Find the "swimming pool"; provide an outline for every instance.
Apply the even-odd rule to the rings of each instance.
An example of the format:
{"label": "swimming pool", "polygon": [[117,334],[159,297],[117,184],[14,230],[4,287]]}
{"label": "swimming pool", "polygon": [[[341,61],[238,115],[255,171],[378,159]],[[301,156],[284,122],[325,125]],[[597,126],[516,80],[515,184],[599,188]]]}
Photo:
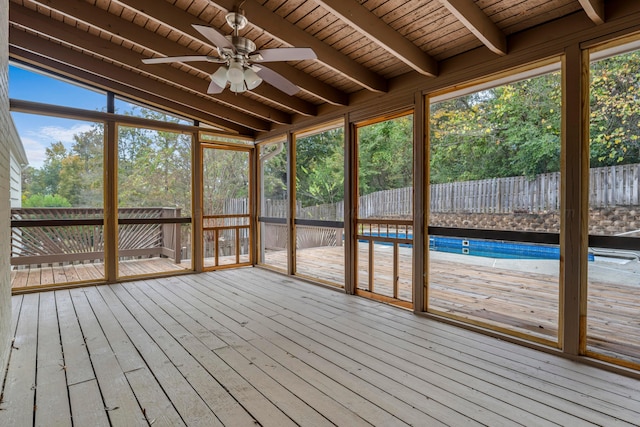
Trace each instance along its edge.
{"label": "swimming pool", "polygon": [[[506,259],[524,259],[557,260],[560,258],[560,246],[516,242],[474,239],[469,239],[454,237],[429,236],[429,249],[434,251],[452,253],[473,256]],[[411,234],[407,235],[403,233],[398,233],[397,238],[412,238]],[[382,237],[396,237],[396,233],[383,233]],[[375,244],[388,245],[392,245],[392,243],[376,241]],[[587,260],[594,261],[594,255],[589,252]],[[412,245],[401,243],[400,247],[412,247]],[[373,233],[365,235],[377,236],[378,234]]]}

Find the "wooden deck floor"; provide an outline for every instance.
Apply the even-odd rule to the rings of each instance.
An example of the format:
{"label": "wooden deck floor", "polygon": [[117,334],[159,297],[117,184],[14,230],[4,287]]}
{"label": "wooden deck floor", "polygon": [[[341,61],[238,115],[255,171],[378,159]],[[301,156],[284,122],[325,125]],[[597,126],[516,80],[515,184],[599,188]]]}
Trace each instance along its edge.
{"label": "wooden deck floor", "polygon": [[[505,329],[517,334],[557,342],[559,299],[558,261],[535,261],[493,260],[486,258],[431,252],[429,274],[429,308],[440,313],[455,315],[468,321]],[[588,346],[590,350],[624,359],[633,363],[640,363],[640,330],[637,323],[637,314],[640,310],[639,279],[635,284],[618,280],[622,272],[618,271],[607,282],[590,280],[587,324]],[[56,267],[30,268],[12,271],[12,285],[17,288],[82,280],[101,280],[103,264],[92,263]],[[305,276],[339,284],[344,282],[344,247],[325,247],[298,250],[297,270]],[[167,258],[125,260],[118,265],[122,277],[183,270],[190,267],[190,260],[186,260],[184,265],[177,265]],[[390,247],[384,246],[375,256],[375,292],[385,296],[392,296],[392,256]],[[411,249],[402,248],[399,253],[399,299],[411,302]],[[359,289],[368,289],[368,245],[362,244],[359,251]],[[270,262],[286,268],[286,252],[282,251],[269,253]],[[482,259],[490,264],[477,264]]]}
{"label": "wooden deck floor", "polygon": [[640,418],[640,381],[433,321],[398,308],[315,286],[256,267],[103,286],[20,295],[12,297],[14,338],[0,411],[1,426],[180,426],[283,426],[438,425],[613,426],[638,425]]}
{"label": "wooden deck floor", "polygon": [[[100,262],[90,262],[65,265],[48,265],[40,267],[34,266],[27,266],[11,270],[11,279],[12,289],[18,289],[46,285],[50,286],[58,284],[65,284],[83,281],[94,281],[104,280],[104,264]],[[119,275],[122,277],[152,274],[190,269],[190,260],[177,264],[166,258],[148,258],[120,261],[118,265]]]}
{"label": "wooden deck floor", "polygon": [[[504,329],[531,337],[557,342],[559,310],[559,261],[540,260],[494,260],[487,258],[432,252],[429,265],[429,306],[431,310],[465,319],[472,322]],[[590,280],[588,292],[587,343],[590,350],[640,364],[640,331],[637,315],[640,311],[640,279],[637,283],[620,281],[619,270],[606,281]],[[324,247],[298,251],[298,270],[304,271],[305,275],[315,277],[338,284],[344,282],[344,271],[329,267],[344,261],[343,247]],[[389,247],[387,253],[377,253],[375,260],[375,280],[374,291],[384,296],[391,296],[392,258]],[[407,249],[400,251],[399,258],[400,269],[399,298],[411,302],[411,251]],[[368,264],[368,245],[359,245],[358,288],[367,290]],[[270,262],[286,266],[286,254],[282,251],[270,254]]]}

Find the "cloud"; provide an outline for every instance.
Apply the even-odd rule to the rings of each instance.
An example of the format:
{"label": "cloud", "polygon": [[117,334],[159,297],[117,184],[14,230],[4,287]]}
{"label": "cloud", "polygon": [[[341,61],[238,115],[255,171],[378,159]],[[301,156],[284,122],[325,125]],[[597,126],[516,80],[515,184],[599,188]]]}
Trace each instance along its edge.
{"label": "cloud", "polygon": [[22,136],[21,139],[30,166],[37,168],[41,166],[45,158],[45,150],[48,144],[43,144],[42,142],[32,138]]}
{"label": "cloud", "polygon": [[78,123],[68,127],[56,126],[43,126],[30,129],[20,135],[30,166],[37,168],[41,167],[45,158],[45,150],[53,143],[61,141],[68,150],[74,141],[73,136],[77,134],[91,130],[94,125],[86,123]]}
{"label": "cloud", "polygon": [[48,140],[52,142],[62,142],[66,147],[74,141],[73,136],[77,134],[91,130],[92,124],[81,123],[83,124],[75,124],[71,127],[51,126],[44,126],[37,129],[37,130],[28,132],[31,137],[43,140]]}

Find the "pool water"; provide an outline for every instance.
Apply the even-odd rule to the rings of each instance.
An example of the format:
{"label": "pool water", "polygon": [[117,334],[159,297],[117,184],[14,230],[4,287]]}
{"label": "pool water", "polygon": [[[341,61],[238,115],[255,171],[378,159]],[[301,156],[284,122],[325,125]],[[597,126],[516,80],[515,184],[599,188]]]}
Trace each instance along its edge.
{"label": "pool water", "polygon": [[543,259],[558,260],[560,255],[559,247],[545,245],[484,240],[440,237],[429,237],[429,244],[430,250],[442,252],[463,254],[466,255],[505,259]]}
{"label": "pool water", "polygon": [[[550,260],[559,260],[560,256],[560,250],[559,246],[552,245],[536,244],[502,241],[498,241],[449,237],[429,236],[429,249],[434,251],[492,258],[507,259],[527,259]],[[403,239],[407,238],[411,240],[412,236],[399,233],[397,237]],[[395,233],[385,233],[381,236],[388,237],[396,237]],[[594,255],[590,252],[587,259],[594,262]],[[392,245],[392,243],[386,242],[374,242],[377,244],[388,245]],[[411,247],[411,244],[400,244],[401,247]],[[372,237],[378,234],[371,233]]]}

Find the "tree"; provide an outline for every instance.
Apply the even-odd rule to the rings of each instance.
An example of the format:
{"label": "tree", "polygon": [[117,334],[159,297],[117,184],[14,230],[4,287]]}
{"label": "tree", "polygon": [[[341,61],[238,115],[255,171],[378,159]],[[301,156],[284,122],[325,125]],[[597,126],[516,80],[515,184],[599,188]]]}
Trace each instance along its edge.
{"label": "tree", "polygon": [[[71,153],[78,159],[79,165],[75,168],[75,172],[79,175],[75,178],[79,181],[79,198],[78,205],[92,207],[101,207],[103,204],[103,193],[104,175],[103,170],[104,148],[104,126],[101,124],[94,124],[90,130],[74,135],[74,142],[71,149]],[[71,173],[68,169],[66,173]]]}
{"label": "tree", "polygon": [[66,199],[74,206],[80,206],[83,190],[86,184],[82,176],[83,168],[82,161],[78,155],[70,155],[63,159],[62,158],[58,186],[59,194]]}
{"label": "tree", "polygon": [[472,180],[512,176],[533,176],[537,174],[559,171],[560,147],[560,136],[561,90],[559,73],[552,73],[459,97],[432,105],[430,120],[431,140],[430,162],[432,183]]}
{"label": "tree", "polygon": [[[178,207],[190,213],[191,207],[191,136],[179,133],[120,126],[118,138],[118,190],[119,207]],[[136,114],[148,118],[170,122],[178,122],[178,118],[151,110],[141,108],[136,110]]]}
{"label": "tree", "polygon": [[205,150],[203,162],[203,208],[207,214],[214,214],[245,213],[243,212],[229,212],[224,210],[225,203],[230,200],[237,199],[242,199],[248,197],[249,158],[248,153],[240,151],[222,150]]}
{"label": "tree", "polygon": [[344,132],[342,127],[296,139],[296,199],[303,207],[333,203],[344,199]]}
{"label": "tree", "polygon": [[62,168],[62,161],[68,154],[63,142],[58,142],[51,144],[51,146],[45,150],[45,159],[41,168],[40,179],[44,194],[54,194],[58,193],[58,188],[60,177],[60,172]]}
{"label": "tree", "polygon": [[51,195],[34,194],[28,197],[23,196],[22,205],[23,208],[30,208],[57,207],[72,207],[71,203],[65,198],[57,194]]}
{"label": "tree", "polygon": [[358,184],[360,195],[368,194],[378,191],[413,186],[413,115],[408,115],[358,128]]}
{"label": "tree", "polygon": [[[265,161],[260,161],[262,172],[261,181],[262,189],[261,193],[264,200],[286,200],[287,194],[287,145],[282,141],[282,148],[279,154],[277,154]],[[279,144],[269,144],[261,148],[260,157],[270,156],[278,149]]]}
{"label": "tree", "polygon": [[621,164],[640,163],[640,91],[640,51],[635,51],[630,53],[619,55],[592,63],[591,68],[590,133],[591,167]]}

